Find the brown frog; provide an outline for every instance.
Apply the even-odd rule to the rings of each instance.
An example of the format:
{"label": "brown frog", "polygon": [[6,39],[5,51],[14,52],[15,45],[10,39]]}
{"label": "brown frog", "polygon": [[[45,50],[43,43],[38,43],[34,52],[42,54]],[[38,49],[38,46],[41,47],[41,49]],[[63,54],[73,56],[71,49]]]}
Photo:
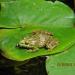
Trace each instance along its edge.
{"label": "brown frog", "polygon": [[39,31],[32,31],[34,32],[30,33],[31,35],[24,37],[24,39],[20,41],[17,45],[18,47],[28,49],[28,51],[36,51],[40,48],[45,48],[49,50],[51,50],[57,46],[58,44],[58,40],[54,38],[53,39],[53,34],[50,32],[45,31],[41,30],[37,30]]}

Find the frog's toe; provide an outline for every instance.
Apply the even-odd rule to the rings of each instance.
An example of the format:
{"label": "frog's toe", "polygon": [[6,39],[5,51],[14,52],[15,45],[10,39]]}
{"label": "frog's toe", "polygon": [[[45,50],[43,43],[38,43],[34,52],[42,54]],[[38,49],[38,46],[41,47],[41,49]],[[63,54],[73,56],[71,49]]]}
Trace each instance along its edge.
{"label": "frog's toe", "polygon": [[30,49],[28,50],[26,51],[28,52],[32,52],[34,51]]}
{"label": "frog's toe", "polygon": [[38,51],[38,48],[34,48],[36,49],[30,49],[26,51],[28,52],[34,52]]}

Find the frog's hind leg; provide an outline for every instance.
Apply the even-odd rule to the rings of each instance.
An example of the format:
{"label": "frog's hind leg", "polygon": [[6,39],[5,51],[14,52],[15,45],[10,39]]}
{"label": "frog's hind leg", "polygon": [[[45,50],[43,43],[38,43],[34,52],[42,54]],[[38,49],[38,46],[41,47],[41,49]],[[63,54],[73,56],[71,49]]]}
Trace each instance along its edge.
{"label": "frog's hind leg", "polygon": [[58,44],[59,42],[55,39],[52,40],[47,42],[46,47],[47,49],[51,50],[55,48]]}

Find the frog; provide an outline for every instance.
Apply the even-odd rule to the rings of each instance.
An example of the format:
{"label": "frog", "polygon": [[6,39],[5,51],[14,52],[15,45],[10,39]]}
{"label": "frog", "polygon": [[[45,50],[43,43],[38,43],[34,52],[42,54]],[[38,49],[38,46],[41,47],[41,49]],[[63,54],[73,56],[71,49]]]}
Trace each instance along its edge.
{"label": "frog", "polygon": [[60,42],[55,38],[53,37],[53,33],[47,31],[41,30],[36,30],[38,31],[33,31],[30,33],[31,34],[25,37],[21,40],[19,42],[17,45],[19,48],[23,48],[28,50],[29,52],[34,51],[36,51],[40,49],[40,48],[44,48],[50,50],[54,49],[58,44]]}

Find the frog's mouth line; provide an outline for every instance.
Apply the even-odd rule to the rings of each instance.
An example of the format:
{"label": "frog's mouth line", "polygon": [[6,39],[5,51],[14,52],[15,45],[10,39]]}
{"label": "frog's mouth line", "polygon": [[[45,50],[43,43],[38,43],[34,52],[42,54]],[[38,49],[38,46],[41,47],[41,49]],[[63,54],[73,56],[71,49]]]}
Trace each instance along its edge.
{"label": "frog's mouth line", "polygon": [[[28,45],[24,47],[23,47],[18,44],[16,47],[20,49],[32,50],[36,49],[32,46],[28,46]],[[44,49],[48,50],[49,49],[45,46],[43,47],[39,47],[39,49]]]}
{"label": "frog's mouth line", "polygon": [[18,44],[15,46],[20,49],[25,49],[29,50],[32,49],[33,50],[34,49],[33,46],[30,46],[26,45],[25,47],[21,46]]}

